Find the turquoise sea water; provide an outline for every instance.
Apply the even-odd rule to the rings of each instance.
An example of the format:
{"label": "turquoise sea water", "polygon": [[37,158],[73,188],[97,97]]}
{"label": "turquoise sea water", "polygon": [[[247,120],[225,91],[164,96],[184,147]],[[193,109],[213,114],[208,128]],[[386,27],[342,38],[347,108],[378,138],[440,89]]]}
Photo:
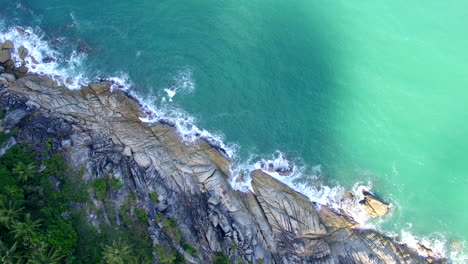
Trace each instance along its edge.
{"label": "turquoise sea water", "polygon": [[[306,167],[304,175],[312,175],[317,165],[321,166],[320,181],[328,185],[351,189],[358,182],[372,187],[372,191],[393,204],[392,214],[379,221],[370,221],[383,230],[401,235],[401,230],[406,230],[419,237],[442,240],[448,243],[468,240],[468,211],[464,208],[468,201],[468,138],[468,51],[467,18],[468,2],[457,0],[420,2],[399,0],[391,1],[246,0],[228,1],[201,0],[153,1],[109,1],[35,0],[11,1],[1,0],[0,17],[3,31],[11,25],[29,26],[42,33],[50,45],[67,56],[73,50],[79,49],[87,53],[84,65],[78,65],[76,70],[90,77],[128,75],[139,95],[146,99],[152,98],[155,106],[182,110],[196,118],[197,126],[224,136],[224,141],[239,145],[236,160],[246,160],[253,154],[268,159],[277,149],[300,167]],[[171,101],[165,89],[176,92]]]}

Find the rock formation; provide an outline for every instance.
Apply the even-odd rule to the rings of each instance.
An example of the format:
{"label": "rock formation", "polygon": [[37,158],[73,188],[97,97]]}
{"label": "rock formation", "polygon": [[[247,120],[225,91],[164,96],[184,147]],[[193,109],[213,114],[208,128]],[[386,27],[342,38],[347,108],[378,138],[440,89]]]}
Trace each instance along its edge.
{"label": "rock formation", "polygon": [[370,216],[374,218],[386,215],[388,213],[389,209],[388,205],[376,198],[375,196],[368,192],[364,191],[363,193],[364,197],[364,199],[359,202],[362,207],[368,212]]}
{"label": "rock formation", "polygon": [[[88,181],[111,174],[125,184],[112,199],[113,205],[118,208],[127,199],[128,193],[136,193],[138,206],[148,212],[148,232],[155,243],[164,244],[167,238],[162,229],[162,224],[155,220],[159,216],[169,217],[175,220],[185,240],[191,242],[197,253],[196,257],[189,255],[182,248],[178,249],[189,263],[212,263],[214,253],[221,251],[235,263],[330,263],[412,263],[445,262],[444,260],[428,259],[419,256],[413,251],[373,231],[356,229],[353,221],[328,208],[311,203],[308,198],[259,170],[251,172],[255,194],[235,191],[228,182],[230,161],[219,151],[201,139],[189,144],[183,142],[173,127],[159,123],[149,124],[141,122],[139,118],[145,116],[138,102],[119,90],[110,91],[110,83],[91,84],[79,90],[69,90],[47,77],[35,75],[20,76],[16,74],[18,78],[0,86],[0,107],[7,111],[8,127],[21,127],[21,131],[16,140],[21,143],[42,142],[50,138],[52,148],[65,154],[70,166],[84,169],[83,180]],[[104,215],[102,222],[112,217],[101,205]],[[90,224],[99,225],[99,221],[90,216]],[[150,198],[153,193],[159,194],[157,201]],[[101,203],[95,197],[93,201],[99,208]]]}

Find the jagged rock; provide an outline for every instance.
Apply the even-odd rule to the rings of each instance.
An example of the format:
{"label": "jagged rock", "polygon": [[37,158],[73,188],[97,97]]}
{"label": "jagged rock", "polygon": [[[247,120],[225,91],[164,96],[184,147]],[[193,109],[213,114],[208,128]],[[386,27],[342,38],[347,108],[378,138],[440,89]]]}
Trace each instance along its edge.
{"label": "jagged rock", "polygon": [[[184,240],[192,244],[199,256],[189,260],[195,264],[213,263],[213,252],[222,251],[236,263],[308,264],[368,263],[372,264],[395,263],[428,263],[427,259],[419,257],[415,252],[373,231],[354,229],[350,220],[325,207],[316,208],[307,198],[261,171],[252,172],[254,192],[241,193],[234,190],[229,183],[231,163],[224,155],[203,140],[188,144],[184,143],[174,128],[161,123],[147,124],[140,122],[139,117],[143,115],[137,102],[118,90],[111,91],[106,87],[85,87],[80,90],[69,90],[45,77],[31,75],[20,78],[9,86],[7,96],[0,97],[0,102],[4,109],[26,108],[25,101],[30,100],[41,106],[22,127],[18,140],[22,143],[30,143],[34,147],[51,136],[53,149],[64,151],[68,144],[61,144],[64,140],[71,139],[72,145],[64,154],[70,166],[79,169],[84,168],[83,180],[92,180],[112,175],[122,180],[124,186],[108,200],[109,206],[104,207],[100,201],[93,200],[95,206],[107,217],[109,208],[117,208],[127,201],[128,194],[135,194],[136,200],[131,203],[148,211],[148,229],[154,243],[167,243],[167,238],[156,220],[158,215],[173,219],[179,228]],[[88,212],[90,224],[98,225],[101,220],[92,212]],[[150,196],[153,192],[159,195],[158,201],[151,201]]]}
{"label": "jagged rock", "polygon": [[7,50],[0,50],[0,63],[4,63],[11,59],[11,55],[9,51]]}
{"label": "jagged rock", "polygon": [[388,213],[389,209],[388,205],[378,199],[370,193],[365,191],[363,191],[364,197],[364,199],[359,202],[362,207],[368,212],[370,216],[375,218],[378,217],[386,215]]}
{"label": "jagged rock", "polygon": [[3,49],[13,49],[14,47],[14,45],[12,41],[8,40],[7,40],[3,43],[2,48]]}
{"label": "jagged rock", "polygon": [[7,113],[5,117],[5,125],[8,130],[17,126],[30,115],[30,112],[22,109],[17,109]]}
{"label": "jagged rock", "polygon": [[18,55],[22,61],[23,60],[24,60],[28,54],[29,50],[28,52],[28,49],[23,46],[20,46],[18,49]]}
{"label": "jagged rock", "polygon": [[8,73],[2,73],[1,72],[0,77],[5,78],[8,82],[12,82],[16,81],[16,77],[12,74]]}
{"label": "jagged rock", "polygon": [[[253,187],[258,200],[272,229],[273,235],[278,248],[278,253],[286,255],[300,255],[306,259],[317,259],[325,257],[331,254],[328,244],[322,239],[328,232],[321,222],[316,210],[308,198],[303,195],[296,192],[287,186],[260,170],[256,170],[251,173]],[[289,256],[291,262],[293,257]]]}

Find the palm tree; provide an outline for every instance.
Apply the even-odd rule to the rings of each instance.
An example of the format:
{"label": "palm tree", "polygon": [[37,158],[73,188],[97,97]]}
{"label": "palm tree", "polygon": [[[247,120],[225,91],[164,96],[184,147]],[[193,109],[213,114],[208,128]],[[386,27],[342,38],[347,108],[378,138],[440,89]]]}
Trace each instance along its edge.
{"label": "palm tree", "polygon": [[123,264],[128,262],[126,261],[131,261],[132,257],[131,256],[132,251],[130,247],[125,243],[120,240],[116,242],[114,239],[111,246],[107,245],[104,247],[103,256],[103,262],[107,264]]}
{"label": "palm tree", "polygon": [[3,224],[6,228],[10,229],[11,225],[15,222],[23,208],[21,208],[17,209],[14,203],[11,200],[8,204],[8,206],[5,205],[3,201],[0,201],[0,224]]}
{"label": "palm tree", "polygon": [[16,253],[17,246],[17,242],[15,242],[9,249],[1,240],[0,243],[0,262],[3,264],[18,264],[23,262],[22,256],[17,252]]}
{"label": "palm tree", "polygon": [[18,177],[18,178],[21,182],[25,182],[26,181],[36,173],[37,166],[33,163],[30,163],[26,165],[22,162],[20,161],[13,170],[13,174],[14,172]]}
{"label": "palm tree", "polygon": [[48,251],[44,250],[38,250],[40,251],[38,253],[33,256],[35,257],[28,260],[28,264],[59,264],[63,258],[64,257],[59,250],[52,248]]}
{"label": "palm tree", "polygon": [[25,218],[24,222],[18,221],[13,224],[13,228],[14,238],[17,239],[21,237],[22,237],[26,240],[31,238],[32,237],[36,234],[36,230],[41,226],[40,222],[42,221],[40,219],[32,222],[31,216],[28,212],[26,215],[25,213]]}

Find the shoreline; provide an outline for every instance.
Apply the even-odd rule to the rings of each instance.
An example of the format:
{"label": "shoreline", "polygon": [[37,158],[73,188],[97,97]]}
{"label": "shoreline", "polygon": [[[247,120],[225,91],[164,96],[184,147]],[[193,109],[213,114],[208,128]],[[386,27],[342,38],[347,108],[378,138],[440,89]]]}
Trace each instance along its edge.
{"label": "shoreline", "polygon": [[[205,149],[208,153],[207,155],[221,163],[223,165],[217,167],[225,167],[221,169],[228,178],[230,177],[230,170],[229,172],[230,162],[226,158],[227,153],[225,149],[219,146],[215,146],[208,140],[202,137],[198,138],[205,143],[209,147]],[[131,111],[135,110],[136,112],[131,113],[135,117],[139,119],[140,125],[145,126],[152,127],[154,124],[147,124],[141,121],[145,112],[145,104],[133,96],[131,93],[124,90],[119,90],[115,92],[125,94],[126,98],[119,98],[125,102],[130,99],[137,103],[138,103],[138,111],[135,107]],[[112,84],[99,83],[95,88],[95,92],[100,92],[105,93],[109,92],[112,88]],[[35,74],[24,74],[20,72],[18,74],[18,68],[16,67],[11,69],[11,72],[15,73],[19,75],[23,74],[24,75],[18,79],[22,80],[22,78],[34,78],[38,76]],[[88,85],[90,86],[84,87],[80,90],[67,90],[71,93],[80,93],[84,89],[89,89],[93,84]],[[178,132],[176,127],[173,123],[171,126],[174,133],[178,135],[180,141],[183,141]],[[202,143],[198,142],[192,142],[193,145],[198,145],[198,148],[204,148]],[[164,126],[170,125],[167,122],[162,121],[157,123]],[[48,81],[43,79],[45,77],[38,77],[45,82],[51,83],[50,78]],[[52,88],[61,87],[56,84],[55,83]],[[31,96],[26,93],[21,95],[28,97]],[[54,112],[54,109],[51,108],[47,110]],[[217,156],[224,156],[224,158],[216,157]],[[61,113],[58,115],[62,115],[65,113]],[[309,200],[310,204],[313,202]],[[216,153],[212,152],[213,149]],[[28,89],[34,89],[30,87]],[[130,102],[129,105],[133,105]],[[367,230],[371,232],[371,230]],[[48,79],[48,77],[45,78]]]}

